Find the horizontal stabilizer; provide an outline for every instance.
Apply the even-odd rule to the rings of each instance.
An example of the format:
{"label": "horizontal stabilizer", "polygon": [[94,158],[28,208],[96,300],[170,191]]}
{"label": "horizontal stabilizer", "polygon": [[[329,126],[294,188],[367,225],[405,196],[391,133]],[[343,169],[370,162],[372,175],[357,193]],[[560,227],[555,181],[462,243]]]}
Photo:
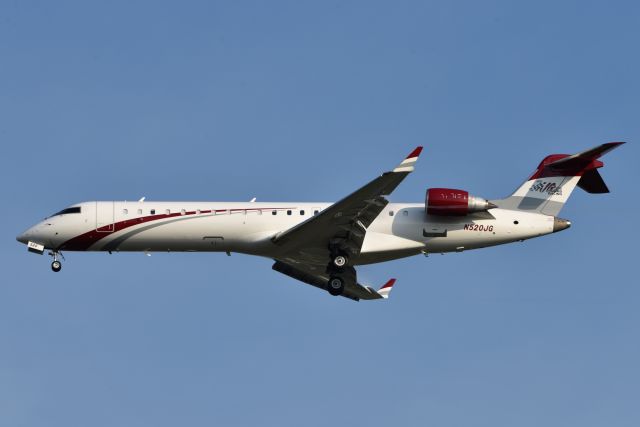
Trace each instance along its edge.
{"label": "horizontal stabilizer", "polygon": [[555,170],[561,170],[565,171],[574,170],[580,170],[588,166],[592,162],[610,151],[625,143],[623,142],[610,142],[576,154],[567,156],[547,164],[546,166]]}
{"label": "horizontal stabilizer", "polygon": [[609,190],[604,181],[602,177],[599,173],[597,169],[593,169],[584,173],[580,179],[577,184],[580,188],[589,193],[596,194],[609,193]]}

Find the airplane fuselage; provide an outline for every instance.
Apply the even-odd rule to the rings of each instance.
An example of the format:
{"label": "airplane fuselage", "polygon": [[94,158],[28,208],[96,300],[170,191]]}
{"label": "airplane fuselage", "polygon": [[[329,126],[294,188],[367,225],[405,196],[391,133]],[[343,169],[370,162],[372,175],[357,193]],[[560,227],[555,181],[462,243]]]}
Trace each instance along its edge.
{"label": "airplane fuselage", "polygon": [[[100,201],[74,204],[75,211],[51,216],[29,229],[18,238],[22,242],[35,241],[54,251],[99,251],[122,252],[132,251],[211,252],[235,252],[274,258],[280,258],[280,247],[271,240],[280,233],[312,217],[331,205],[330,203],[204,202],[150,202]],[[352,260],[353,265],[375,263],[423,253],[440,253],[468,250],[523,240],[548,234],[569,226],[552,216],[498,208],[482,213],[463,216],[444,216],[426,215],[424,203],[389,203],[368,228],[359,255]],[[318,253],[318,262],[322,262],[327,255]]]}

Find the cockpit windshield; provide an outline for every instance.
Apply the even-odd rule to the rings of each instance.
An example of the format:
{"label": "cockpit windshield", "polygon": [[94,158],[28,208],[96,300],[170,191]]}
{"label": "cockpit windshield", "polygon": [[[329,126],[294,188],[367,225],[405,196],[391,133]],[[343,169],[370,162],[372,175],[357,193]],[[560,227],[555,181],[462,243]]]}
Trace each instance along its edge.
{"label": "cockpit windshield", "polygon": [[68,214],[77,214],[81,213],[81,207],[77,206],[79,207],[72,207],[64,209],[50,216],[51,217]]}

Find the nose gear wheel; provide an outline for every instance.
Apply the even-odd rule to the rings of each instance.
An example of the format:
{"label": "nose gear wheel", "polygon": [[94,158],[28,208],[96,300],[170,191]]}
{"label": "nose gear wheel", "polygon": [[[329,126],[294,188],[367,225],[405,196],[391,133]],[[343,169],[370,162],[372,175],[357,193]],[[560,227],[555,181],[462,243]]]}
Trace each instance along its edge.
{"label": "nose gear wheel", "polygon": [[53,262],[52,260],[51,267],[52,271],[57,272],[61,271],[62,267],[62,263],[59,261],[58,257],[60,257],[64,260],[64,256],[59,252],[55,251],[51,251],[50,250],[49,255],[53,257]]}

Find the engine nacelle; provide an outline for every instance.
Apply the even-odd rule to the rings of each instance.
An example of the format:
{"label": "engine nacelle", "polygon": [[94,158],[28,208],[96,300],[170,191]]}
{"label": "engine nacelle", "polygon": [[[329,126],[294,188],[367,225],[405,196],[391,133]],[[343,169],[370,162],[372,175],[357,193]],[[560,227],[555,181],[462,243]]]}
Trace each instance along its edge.
{"label": "engine nacelle", "polygon": [[485,211],[492,208],[496,208],[497,206],[482,198],[469,195],[467,191],[455,189],[441,188],[431,188],[427,190],[425,203],[426,213],[431,215],[448,216],[463,216],[474,212]]}

